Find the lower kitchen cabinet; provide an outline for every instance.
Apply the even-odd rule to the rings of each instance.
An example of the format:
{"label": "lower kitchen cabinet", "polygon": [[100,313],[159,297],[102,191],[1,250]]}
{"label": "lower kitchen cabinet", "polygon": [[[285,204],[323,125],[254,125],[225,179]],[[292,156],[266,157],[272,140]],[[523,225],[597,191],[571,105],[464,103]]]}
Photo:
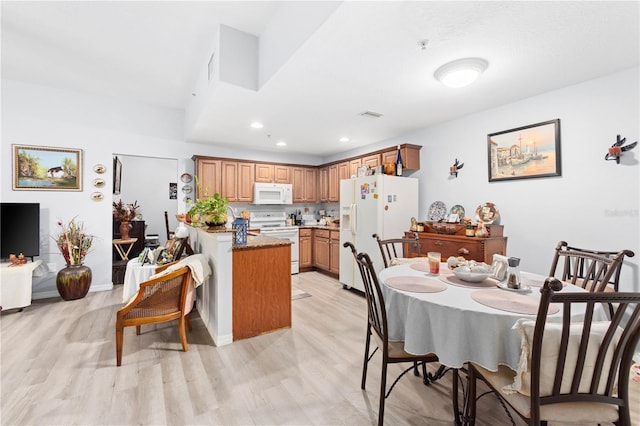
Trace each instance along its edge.
{"label": "lower kitchen cabinet", "polygon": [[329,271],[334,274],[339,274],[340,252],[340,240],[339,231],[330,231],[330,262]]}
{"label": "lower kitchen cabinet", "polygon": [[313,266],[313,259],[312,254],[313,250],[312,243],[312,229],[306,228],[301,228],[299,232],[299,267],[301,272],[305,270],[310,270]]}
{"label": "lower kitchen cabinet", "polygon": [[318,229],[313,229],[313,266],[317,269],[335,275],[339,274],[340,240],[338,230]]}

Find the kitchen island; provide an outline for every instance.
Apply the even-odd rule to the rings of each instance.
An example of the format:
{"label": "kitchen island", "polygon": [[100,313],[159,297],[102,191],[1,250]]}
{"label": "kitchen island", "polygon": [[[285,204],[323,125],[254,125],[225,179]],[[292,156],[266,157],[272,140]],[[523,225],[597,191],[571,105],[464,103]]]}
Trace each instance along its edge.
{"label": "kitchen island", "polygon": [[249,236],[247,246],[233,246],[233,231],[225,229],[209,233],[206,228],[187,226],[191,245],[195,252],[205,254],[214,273],[202,286],[198,287],[196,305],[199,313],[216,346],[229,344],[236,340],[250,337],[291,326],[291,279],[290,270],[291,258],[290,241],[264,236]]}

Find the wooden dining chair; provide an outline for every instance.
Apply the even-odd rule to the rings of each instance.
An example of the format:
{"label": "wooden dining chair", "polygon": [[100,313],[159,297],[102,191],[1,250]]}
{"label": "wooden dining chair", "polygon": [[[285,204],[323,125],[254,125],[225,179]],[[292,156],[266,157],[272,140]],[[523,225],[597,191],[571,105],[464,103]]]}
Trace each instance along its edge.
{"label": "wooden dining chair", "polygon": [[166,240],[170,240],[174,239],[174,232],[172,231],[170,231],[169,224],[168,212],[166,210],[164,213],[165,224],[166,232]]}
{"label": "wooden dining chair", "polygon": [[[381,382],[379,402],[378,424],[382,426],[384,418],[384,409],[385,401],[400,378],[409,371],[413,369],[413,365],[406,369],[399,375],[388,390],[386,389],[387,369],[389,364],[396,363],[416,362],[422,365],[424,380],[427,380],[426,362],[438,362],[438,357],[432,353],[421,355],[414,355],[407,353],[404,349],[404,341],[389,341],[386,309],[382,292],[374,266],[367,253],[358,253],[352,243],[345,242],[343,246],[351,250],[359,268],[364,283],[368,312],[368,317],[361,387],[364,391],[367,377],[367,365],[379,348],[382,355],[382,363]],[[372,335],[376,344],[376,349],[369,354]]]}
{"label": "wooden dining chair", "polygon": [[[189,314],[193,305],[193,294],[195,290],[192,282],[190,268],[186,266],[177,270],[156,277],[142,283],[135,298],[117,312],[116,325],[116,348],[117,366],[121,366],[123,346],[123,335],[124,327],[136,326],[136,334],[139,335],[142,325],[171,321],[177,319],[182,347],[185,353],[188,349],[185,328],[185,322],[189,329],[192,330]],[[161,272],[171,265],[167,264],[155,271]]]}
{"label": "wooden dining chair", "polygon": [[611,251],[599,251],[568,246],[568,242],[560,241],[556,247],[549,275],[592,292],[609,291],[618,291],[621,268],[625,257],[632,257],[636,254],[631,250]]}
{"label": "wooden dining chair", "polygon": [[371,235],[377,241],[382,257],[385,269],[386,268],[393,265],[396,258],[421,257],[420,241],[417,233],[415,233],[413,238],[396,238],[383,240],[376,234]]}
{"label": "wooden dining chair", "polygon": [[[523,368],[515,374],[520,379],[514,389],[514,375],[512,370],[501,366],[497,372],[490,371],[474,363],[469,363],[468,375],[469,381],[465,419],[469,425],[475,425],[477,384],[478,379],[482,379],[494,394],[509,406],[530,425],[546,424],[547,421],[582,424],[605,423],[613,422],[619,425],[630,425],[629,400],[629,378],[633,355],[640,338],[640,292],[561,292],[563,285],[559,280],[549,277],[542,288],[539,309],[535,320],[520,319],[515,326],[523,337],[523,352],[520,364]],[[615,309],[610,321],[597,321],[597,313],[601,304],[615,305]],[[546,321],[550,304],[558,304],[562,313],[562,322]],[[570,314],[584,308],[584,318],[576,323]]]}

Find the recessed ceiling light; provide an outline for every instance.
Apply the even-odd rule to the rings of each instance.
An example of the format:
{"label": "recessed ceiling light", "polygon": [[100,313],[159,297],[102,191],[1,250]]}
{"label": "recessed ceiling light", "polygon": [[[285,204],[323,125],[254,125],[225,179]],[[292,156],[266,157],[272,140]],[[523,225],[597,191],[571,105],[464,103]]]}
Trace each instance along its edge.
{"label": "recessed ceiling light", "polygon": [[279,141],[275,144],[280,147],[283,147],[287,145],[285,141],[279,140],[281,141]]}
{"label": "recessed ceiling light", "polygon": [[347,137],[342,137],[338,140],[341,142],[348,142],[350,139]]}
{"label": "recessed ceiling light", "polygon": [[260,122],[252,122],[250,126],[251,127],[255,129],[261,129],[265,126]]}
{"label": "recessed ceiling light", "polygon": [[433,76],[447,87],[458,88],[466,86],[474,82],[479,77],[481,73],[485,71],[488,65],[487,61],[481,58],[466,58],[447,63],[440,67],[435,72]]}

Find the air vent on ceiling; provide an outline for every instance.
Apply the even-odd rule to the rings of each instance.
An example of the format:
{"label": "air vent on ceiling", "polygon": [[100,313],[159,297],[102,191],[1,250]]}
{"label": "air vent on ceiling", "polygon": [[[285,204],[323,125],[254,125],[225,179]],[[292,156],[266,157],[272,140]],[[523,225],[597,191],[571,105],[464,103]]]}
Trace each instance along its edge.
{"label": "air vent on ceiling", "polygon": [[373,118],[379,118],[383,116],[383,114],[381,113],[376,112],[367,110],[367,111],[364,112],[360,114],[361,116]]}

